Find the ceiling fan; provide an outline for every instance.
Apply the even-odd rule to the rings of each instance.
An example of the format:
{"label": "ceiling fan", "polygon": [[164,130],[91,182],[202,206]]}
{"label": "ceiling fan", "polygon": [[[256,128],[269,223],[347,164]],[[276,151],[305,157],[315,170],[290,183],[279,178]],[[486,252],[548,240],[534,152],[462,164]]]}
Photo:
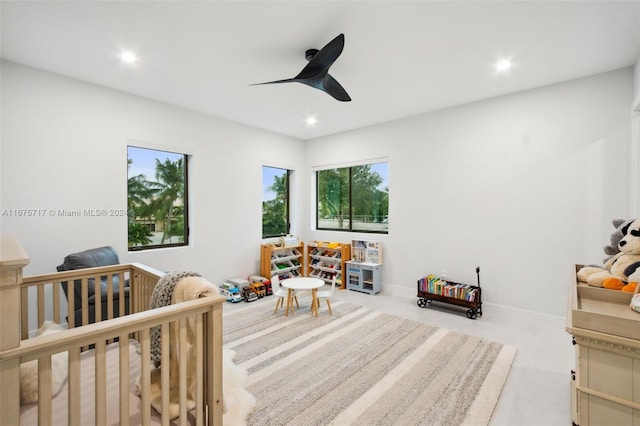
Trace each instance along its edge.
{"label": "ceiling fan", "polygon": [[331,41],[320,50],[314,49],[308,49],[305,53],[305,57],[309,62],[298,75],[293,78],[253,84],[251,85],[259,85],[295,82],[301,83],[325,92],[340,101],[347,102],[352,100],[344,88],[328,73],[329,69],[342,52],[344,45],[344,34],[340,34]]}

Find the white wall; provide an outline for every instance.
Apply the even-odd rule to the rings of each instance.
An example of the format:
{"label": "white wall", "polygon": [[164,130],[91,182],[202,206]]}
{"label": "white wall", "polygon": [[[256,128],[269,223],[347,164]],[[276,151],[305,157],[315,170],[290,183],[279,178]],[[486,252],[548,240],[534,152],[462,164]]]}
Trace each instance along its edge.
{"label": "white wall", "polygon": [[[58,217],[47,214],[43,217],[0,217],[1,233],[15,235],[31,258],[26,274],[53,272],[66,254],[102,245],[112,245],[118,250],[122,262],[141,262],[162,270],[195,270],[215,283],[234,276],[245,276],[259,272],[259,247],[261,243],[262,191],[262,164],[279,165],[298,170],[305,164],[304,143],[295,139],[260,130],[11,63],[2,62],[2,101],[1,192],[0,209],[86,209],[90,208],[127,209],[127,144],[133,140],[183,149],[194,154],[190,163],[190,212],[191,244],[187,247],[127,253],[127,217]],[[302,211],[294,208],[292,215],[295,223],[301,223]]]}
{"label": "white wall", "polygon": [[257,272],[261,229],[261,164],[295,168],[292,231],[304,239],[346,241],[367,235],[312,230],[314,209],[311,167],[385,157],[390,161],[390,234],[374,237],[384,242],[384,291],[415,297],[415,280],[424,274],[446,270],[450,279],[475,283],[474,267],[480,265],[485,302],[562,316],[565,312],[569,270],[573,263],[600,263],[614,217],[624,217],[628,210],[630,114],[633,92],[633,70],[627,69],[428,114],[303,143],[297,140],[3,61],[2,65],[1,193],[0,209],[35,208],[39,209],[126,208],[126,146],[134,139],[191,151],[191,218],[192,240],[190,247],[129,253],[126,247],[126,218],[2,217],[0,233],[16,235],[32,258],[27,274],[52,272],[67,253],[105,244],[116,246],[123,262],[139,261],[163,270],[186,269],[198,271],[213,281]]}
{"label": "white wall", "polygon": [[[639,56],[634,65],[634,92],[633,115],[632,135],[630,143],[631,144],[630,169],[631,167],[630,178],[631,180],[629,217],[640,217],[640,171],[638,170],[640,167],[640,58]],[[637,19],[640,23],[640,12]]]}
{"label": "white wall", "polygon": [[640,59],[639,57],[635,64],[634,69],[634,99],[639,100],[640,100]]}
{"label": "white wall", "polygon": [[[388,236],[368,236],[383,241],[383,292],[415,296],[416,280],[425,274],[446,271],[451,280],[475,283],[475,266],[480,265],[484,302],[564,316],[570,268],[575,263],[601,263],[602,249],[613,229],[609,220],[627,214],[629,186],[630,107],[633,95],[633,70],[629,68],[622,70],[418,116],[307,142],[308,167],[362,160],[367,158],[388,157],[390,173],[390,222]],[[312,230],[314,220],[313,202],[309,195],[304,203],[312,210],[305,218],[306,239],[351,241],[353,234]],[[308,193],[313,195],[313,178],[309,172]]]}

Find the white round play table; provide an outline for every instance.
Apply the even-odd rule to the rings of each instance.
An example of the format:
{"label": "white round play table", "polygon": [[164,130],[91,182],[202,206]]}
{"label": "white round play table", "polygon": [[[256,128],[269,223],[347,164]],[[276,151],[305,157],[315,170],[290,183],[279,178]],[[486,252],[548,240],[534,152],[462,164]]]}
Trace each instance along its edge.
{"label": "white round play table", "polygon": [[316,297],[317,289],[323,286],[325,282],[321,279],[312,277],[295,277],[289,278],[280,281],[280,285],[288,289],[287,306],[285,315],[288,316],[290,306],[293,315],[292,290],[312,290],[312,301],[311,312],[314,316],[318,316],[317,299]]}

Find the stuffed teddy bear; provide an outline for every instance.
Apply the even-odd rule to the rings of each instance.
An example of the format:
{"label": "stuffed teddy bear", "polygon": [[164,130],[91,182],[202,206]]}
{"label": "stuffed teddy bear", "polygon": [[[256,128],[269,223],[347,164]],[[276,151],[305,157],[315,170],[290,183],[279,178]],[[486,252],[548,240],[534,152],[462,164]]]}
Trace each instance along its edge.
{"label": "stuffed teddy bear", "polygon": [[633,219],[629,220],[621,219],[613,219],[612,223],[615,229],[615,231],[611,234],[610,239],[609,245],[603,247],[603,251],[608,256],[603,259],[603,264],[605,263],[612,257],[620,252],[618,245],[620,241],[624,236],[622,229],[633,221]]}
{"label": "stuffed teddy bear", "polygon": [[[640,220],[625,221],[619,225],[619,231],[622,236],[617,244],[619,252],[614,254],[605,262],[604,267],[599,267],[587,266],[580,269],[577,275],[579,282],[585,282],[592,286],[614,289],[623,289],[628,283],[628,277],[640,268]],[[618,237],[612,236],[612,242]],[[613,247],[609,246],[610,251],[614,251]],[[607,247],[605,247],[605,253],[608,254]],[[624,290],[629,292],[629,287]]]}

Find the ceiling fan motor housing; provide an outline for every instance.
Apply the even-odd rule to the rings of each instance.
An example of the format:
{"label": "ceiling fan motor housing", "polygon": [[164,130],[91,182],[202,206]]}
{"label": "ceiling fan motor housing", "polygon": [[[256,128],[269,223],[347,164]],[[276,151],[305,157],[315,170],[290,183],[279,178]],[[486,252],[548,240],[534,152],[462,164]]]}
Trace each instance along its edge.
{"label": "ceiling fan motor housing", "polygon": [[317,49],[308,49],[307,51],[306,49],[305,56],[306,60],[309,61],[317,54],[319,50]]}

